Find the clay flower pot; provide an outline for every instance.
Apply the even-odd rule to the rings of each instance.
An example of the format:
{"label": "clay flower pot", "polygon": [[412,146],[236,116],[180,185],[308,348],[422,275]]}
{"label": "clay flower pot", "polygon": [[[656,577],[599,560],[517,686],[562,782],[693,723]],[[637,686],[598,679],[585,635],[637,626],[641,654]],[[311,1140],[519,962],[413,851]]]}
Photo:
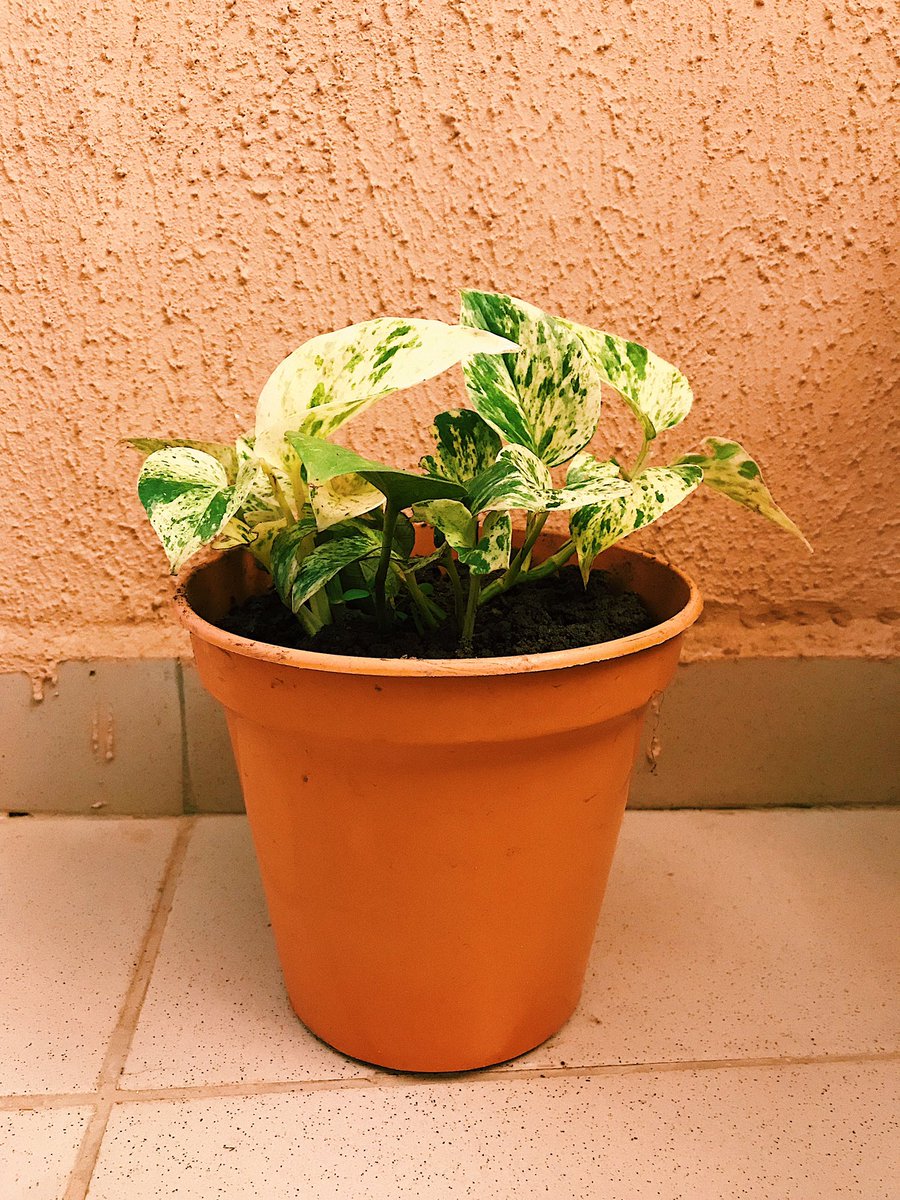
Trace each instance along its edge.
{"label": "clay flower pot", "polygon": [[[458,1072],[514,1058],[544,1041],[564,1024],[577,1005],[626,800],[646,706],[672,679],[683,634],[701,612],[700,594],[686,575],[648,555],[616,546],[597,561],[640,595],[660,622],[644,633],[580,649],[520,657],[439,661],[357,658],[282,649],[224,632],[212,624],[236,601],[271,585],[246,551],[231,551],[186,573],[176,599],[204,685],[225,708],[281,965],[292,1005],[311,1032],[352,1058],[408,1072]],[[547,536],[544,554],[561,543]]]}

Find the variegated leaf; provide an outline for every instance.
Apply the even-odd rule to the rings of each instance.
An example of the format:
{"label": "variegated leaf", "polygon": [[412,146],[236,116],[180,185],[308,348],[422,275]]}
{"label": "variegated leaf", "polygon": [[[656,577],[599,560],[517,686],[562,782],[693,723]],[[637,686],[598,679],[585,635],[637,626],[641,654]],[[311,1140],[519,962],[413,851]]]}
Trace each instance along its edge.
{"label": "variegated leaf", "polygon": [[597,464],[589,470],[583,455],[576,458],[572,477],[563,488],[555,489],[549,469],[538,457],[525,447],[510,444],[501,450],[496,463],[470,484],[469,505],[473,511],[521,509],[532,512],[576,509],[585,505],[609,501],[626,494],[627,487],[614,464]]}
{"label": "variegated leaf", "polygon": [[451,481],[403,471],[366,459],[352,451],[325,440],[290,431],[286,436],[304,465],[310,486],[317,487],[343,475],[355,473],[372,485],[400,510],[424,500],[442,498],[464,498],[466,493],[462,486]]}
{"label": "variegated leaf", "polygon": [[249,544],[254,540],[254,532],[249,525],[236,515],[230,519],[211,544],[215,550],[225,550]]}
{"label": "variegated leaf", "polygon": [[384,504],[384,495],[358,474],[349,473],[333,477],[328,481],[310,486],[310,502],[320,530],[325,530],[342,521],[358,517]]}
{"label": "variegated leaf", "polygon": [[438,499],[416,504],[413,509],[413,519],[422,522],[441,532],[454,550],[471,547],[475,543],[477,531],[477,520],[464,504],[456,500]]}
{"label": "variegated leaf", "polygon": [[499,435],[478,413],[467,409],[457,409],[438,413],[430,430],[435,444],[435,454],[422,457],[419,465],[429,474],[465,485],[495,462],[502,444]]}
{"label": "variegated leaf", "polygon": [[379,398],[434,377],[472,354],[510,352],[516,347],[488,333],[432,320],[382,317],[315,337],[294,351],[275,369],[263,389],[258,402],[255,427],[257,452],[269,462],[278,463],[285,432],[297,429],[311,436],[325,437]]}
{"label": "variegated leaf", "polygon": [[246,471],[253,470],[252,484],[246,494],[238,517],[242,530],[234,528],[238,519],[233,520],[216,542],[216,548],[227,548],[236,542],[227,538],[230,530],[236,537],[243,533],[242,543],[247,545],[255,558],[267,569],[271,570],[271,552],[275,537],[292,522],[273,491],[273,482],[277,485],[285,502],[293,493],[292,483],[284,467],[278,468],[262,464],[255,454],[253,434],[246,434],[236,440],[235,447],[239,476]]}
{"label": "variegated leaf", "polygon": [[214,540],[240,508],[255,479],[255,471],[246,471],[235,486],[230,484],[224,467],[212,456],[188,447],[172,447],[153,452],[144,462],[138,481],[138,494],[152,526],[162,542],[173,573],[201,548]]}
{"label": "variegated leaf", "polygon": [[315,527],[313,522],[309,522],[310,528],[301,523],[282,532],[275,540],[272,552],[272,573],[278,593],[284,603],[295,613],[345,567],[377,552],[380,544],[378,537],[359,534],[335,539],[317,546],[304,556],[299,553],[303,543]]}
{"label": "variegated leaf", "polygon": [[484,576],[498,570],[504,570],[509,566],[512,547],[512,523],[508,512],[493,511],[487,513],[482,523],[480,535],[475,545],[471,549],[459,552],[459,558],[475,575]]}
{"label": "variegated leaf", "polygon": [[284,460],[277,467],[265,462],[265,470],[255,451],[253,436],[248,434],[238,438],[235,447],[239,469],[250,464],[260,467],[254,486],[247,495],[243,508],[243,516],[250,523],[281,521],[284,525],[288,523],[281,504],[275,493],[273,482],[277,485],[285,502],[292,496],[293,488]]}
{"label": "variegated leaf", "polygon": [[596,429],[600,413],[601,383],[599,374],[582,341],[562,321],[521,300],[502,294],[468,291],[462,293],[461,322],[488,330],[517,343],[520,352],[514,355],[477,355],[464,363],[463,369],[472,405],[489,424],[512,443],[527,447],[550,467],[568,461],[589,442]]}
{"label": "variegated leaf", "polygon": [[441,532],[461,562],[477,575],[487,575],[494,571],[504,569],[509,565],[512,541],[512,529],[509,514],[504,512],[489,512],[485,518],[479,535],[477,520],[462,503],[452,500],[440,499],[414,506],[414,517],[430,525]]}
{"label": "variegated leaf", "polygon": [[641,422],[647,439],[655,438],[657,434],[680,423],[690,411],[693,395],[687,380],[679,370],[637,343],[564,320],[568,328],[579,337],[604,381],[619,393]]}
{"label": "variegated leaf", "polygon": [[303,560],[314,548],[315,522],[310,518],[305,518],[278,531],[272,539],[271,544],[269,569],[275,584],[275,588],[285,605],[291,608],[296,613],[300,607],[299,603],[296,608],[292,607],[291,598],[292,589]]}
{"label": "variegated leaf", "polygon": [[235,448],[226,444],[185,439],[133,438],[129,438],[125,441],[134,448],[147,455],[163,449],[180,448],[190,448],[212,456],[223,466],[230,482],[234,482],[237,474],[238,458]]}
{"label": "variegated leaf", "polygon": [[812,546],[798,527],[776,503],[763,480],[758,463],[736,441],[715,437],[703,439],[708,454],[691,454],[681,457],[680,463],[697,465],[703,471],[703,482],[736,502],[765,517],[800,539],[811,552]]}
{"label": "variegated leaf", "polygon": [[605,487],[613,481],[620,485],[621,481],[619,464],[613,459],[607,460],[599,460],[589,452],[583,451],[576,456],[569,465],[566,474],[566,487],[573,489],[580,489],[594,486]]}
{"label": "variegated leaf", "polygon": [[577,551],[582,576],[586,584],[593,563],[598,554],[633,532],[655,521],[686,498],[701,483],[702,473],[698,467],[687,465],[676,465],[669,468],[648,468],[632,481],[623,481],[628,489],[626,495],[599,505],[591,504],[573,513],[570,522],[570,529]]}

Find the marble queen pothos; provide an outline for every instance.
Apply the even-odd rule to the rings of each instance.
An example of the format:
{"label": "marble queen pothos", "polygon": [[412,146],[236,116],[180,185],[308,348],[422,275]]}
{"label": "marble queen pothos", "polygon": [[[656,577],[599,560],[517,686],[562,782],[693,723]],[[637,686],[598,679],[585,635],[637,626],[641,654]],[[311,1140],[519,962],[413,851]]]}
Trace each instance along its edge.
{"label": "marble queen pothos", "polygon": [[[459,324],[385,316],[315,337],[290,354],[273,372],[259,396],[254,429],[231,445],[185,439],[134,438],[130,443],[147,455],[138,479],[138,495],[175,571],[205,545],[222,548],[244,545],[271,574],[280,597],[312,636],[352,605],[372,613],[383,628],[391,623],[397,594],[406,589],[420,629],[455,619],[463,646],[470,641],[478,608],[511,587],[546,576],[576,554],[585,581],[598,554],[668,512],[703,483],[807,541],[772,498],[755,460],[735,440],[708,436],[701,450],[659,467],[647,463],[657,436],[682,422],[692,406],[692,392],[684,374],[637,343],[557,317],[506,294],[465,291]],[[438,413],[431,427],[434,449],[413,473],[367,459],[328,440],[342,424],[391,394],[432,377],[460,363],[471,407]],[[604,384],[618,394],[633,412],[644,435],[641,450],[630,468],[585,451],[597,430]],[[550,512],[569,511],[570,537],[553,556],[534,566],[530,554]],[[442,566],[454,587],[454,612],[448,615],[422,589],[416,575],[431,562]],[[411,519],[433,526],[439,550],[416,557]],[[513,549],[512,512],[525,513],[522,546]],[[552,468],[566,468],[561,487],[554,482]]]}

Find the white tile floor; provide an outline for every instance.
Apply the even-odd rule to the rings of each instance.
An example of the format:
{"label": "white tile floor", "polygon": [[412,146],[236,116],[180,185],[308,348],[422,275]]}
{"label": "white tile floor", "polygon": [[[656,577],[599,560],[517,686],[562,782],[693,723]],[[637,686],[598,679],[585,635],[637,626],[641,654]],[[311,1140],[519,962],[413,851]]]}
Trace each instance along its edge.
{"label": "white tile floor", "polygon": [[291,1014],[281,985],[244,818],[219,817],[156,819],[9,818],[0,828],[0,1200],[147,1200],[172,1197],[283,1200],[443,1197],[729,1200],[733,1197],[894,1199],[900,1192],[900,1053],[897,916],[900,810],[634,813],[627,816],[581,1007],[567,1027],[543,1047],[504,1067],[460,1077],[403,1077],[349,1061],[312,1038]]}

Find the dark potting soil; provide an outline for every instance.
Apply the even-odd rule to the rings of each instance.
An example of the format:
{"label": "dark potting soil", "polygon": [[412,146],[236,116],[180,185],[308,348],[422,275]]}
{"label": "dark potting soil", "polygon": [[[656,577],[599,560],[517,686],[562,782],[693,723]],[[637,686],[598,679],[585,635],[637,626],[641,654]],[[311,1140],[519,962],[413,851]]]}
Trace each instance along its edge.
{"label": "dark potting soil", "polygon": [[252,597],[234,607],[218,623],[223,630],[281,647],[341,655],[387,658],[435,658],[508,656],[571,649],[612,640],[646,630],[657,623],[639,596],[622,588],[606,572],[593,571],[586,589],[576,567],[566,567],[554,576],[509,590],[485,604],[478,612],[472,646],[462,651],[453,617],[453,599],[448,580],[436,568],[422,573],[420,580],[432,583],[432,599],[451,615],[439,629],[420,635],[410,614],[406,593],[398,598],[398,618],[391,629],[380,632],[372,615],[350,604],[339,609],[336,621],[311,638],[274,592]]}

